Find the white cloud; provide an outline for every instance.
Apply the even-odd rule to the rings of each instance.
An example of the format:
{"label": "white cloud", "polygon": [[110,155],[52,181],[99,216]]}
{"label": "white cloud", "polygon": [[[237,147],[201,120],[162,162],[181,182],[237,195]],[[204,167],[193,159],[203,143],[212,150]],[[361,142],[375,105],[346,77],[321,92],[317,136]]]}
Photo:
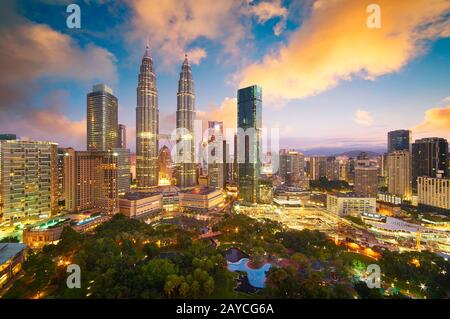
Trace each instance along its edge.
{"label": "white cloud", "polygon": [[359,109],[355,112],[354,116],[354,120],[357,124],[365,126],[370,126],[373,124],[373,120],[372,116],[369,112],[364,110]]}

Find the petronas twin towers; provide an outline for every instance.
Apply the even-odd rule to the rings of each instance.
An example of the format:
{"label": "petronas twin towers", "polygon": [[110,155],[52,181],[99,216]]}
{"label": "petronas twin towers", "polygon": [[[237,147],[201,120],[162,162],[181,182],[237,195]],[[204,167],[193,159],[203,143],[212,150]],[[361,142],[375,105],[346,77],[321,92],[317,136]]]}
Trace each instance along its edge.
{"label": "petronas twin towers", "polygon": [[[157,186],[159,180],[158,175],[159,164],[158,166],[159,144],[158,140],[159,132],[159,120],[158,93],[156,83],[156,76],[153,69],[153,62],[149,51],[149,47],[147,46],[140,68],[140,72],[138,77],[137,96],[136,119],[136,166],[137,188],[142,189]],[[177,98],[176,126],[178,134],[177,145],[177,156],[178,172],[177,184],[181,187],[190,187],[196,185],[195,156],[195,148],[193,136],[193,129],[195,117],[195,101],[194,86],[191,69],[186,55],[181,70]]]}

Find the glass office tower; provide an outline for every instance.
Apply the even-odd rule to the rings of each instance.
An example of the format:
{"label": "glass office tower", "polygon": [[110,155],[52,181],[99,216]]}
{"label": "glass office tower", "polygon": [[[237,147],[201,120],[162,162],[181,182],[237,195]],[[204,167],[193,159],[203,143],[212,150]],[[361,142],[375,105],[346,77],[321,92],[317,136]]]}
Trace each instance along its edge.
{"label": "glass office tower", "polygon": [[87,95],[87,150],[97,150],[102,151],[118,147],[118,101],[111,88],[104,84],[93,85],[93,91]]}
{"label": "glass office tower", "polygon": [[255,203],[259,202],[259,178],[261,167],[262,150],[261,148],[262,112],[262,87],[255,85],[238,90],[238,111],[237,128],[238,126],[237,147],[238,179],[239,189],[239,198],[245,203]]}
{"label": "glass office tower", "polygon": [[388,142],[387,140],[388,148],[388,153],[390,153],[396,151],[410,151],[411,139],[411,131],[409,130],[394,130],[396,131],[392,131],[388,132]]}

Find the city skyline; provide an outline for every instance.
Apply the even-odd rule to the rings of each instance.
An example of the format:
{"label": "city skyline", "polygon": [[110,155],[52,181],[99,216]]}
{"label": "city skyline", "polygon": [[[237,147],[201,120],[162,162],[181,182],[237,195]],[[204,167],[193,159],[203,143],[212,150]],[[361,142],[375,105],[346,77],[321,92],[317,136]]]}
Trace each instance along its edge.
{"label": "city skyline", "polygon": [[[426,6],[426,1],[413,1],[414,5],[408,6],[380,1],[384,25],[380,30],[369,30],[365,24],[367,15],[365,6],[353,1],[344,1],[347,12],[343,12],[338,5],[317,1],[307,1],[301,4],[294,1],[283,1],[243,3],[225,1],[220,4],[209,4],[208,13],[203,13],[207,5],[184,2],[185,9],[193,9],[193,19],[187,19],[182,12],[165,15],[174,3],[169,0],[164,8],[155,8],[162,17],[151,20],[147,4],[139,1],[129,1],[122,4],[81,4],[82,24],[80,30],[67,28],[65,6],[53,3],[37,3],[31,6],[9,1],[1,14],[6,22],[0,26],[2,32],[15,34],[13,40],[0,43],[4,71],[8,72],[8,66],[28,63],[28,68],[2,80],[2,114],[9,115],[15,121],[1,121],[3,131],[40,140],[58,142],[60,146],[86,150],[85,96],[95,84],[104,83],[112,87],[118,99],[120,123],[127,125],[128,147],[134,152],[135,131],[136,71],[147,40],[154,59],[158,81],[161,133],[170,133],[175,126],[177,70],[187,52],[196,80],[197,118],[203,120],[205,127],[208,120],[222,120],[226,128],[235,123],[237,107],[236,90],[246,84],[260,84],[265,92],[263,126],[280,128],[280,147],[307,150],[313,148],[332,149],[331,153],[341,150],[383,150],[386,146],[385,132],[398,129],[412,129],[412,140],[425,137],[449,138],[449,75],[445,66],[450,64],[450,44],[448,28],[442,20],[450,6],[444,1],[437,1],[435,6]],[[313,38],[322,34],[331,42],[338,39],[341,31],[357,44],[345,42],[347,52],[333,51],[324,44],[318,47]],[[288,63],[294,71],[300,71],[299,82],[291,81],[280,87],[283,81],[290,81],[291,74],[275,67]],[[351,33],[338,23],[350,12],[354,16]],[[207,23],[216,15],[223,15],[209,32],[198,30]],[[385,53],[369,46],[362,51],[360,44],[368,42],[386,47]],[[386,35],[393,30],[400,34],[394,46]],[[22,51],[33,52],[42,47],[39,57],[12,53]],[[176,28],[181,35],[174,35],[169,20],[177,17]],[[331,25],[323,17],[333,11],[335,24]],[[324,53],[313,58],[310,54],[314,48]],[[56,48],[59,56],[45,60]],[[303,74],[311,76],[311,83],[303,82]],[[52,12],[56,14],[38,15],[37,8],[42,12]],[[311,61],[310,69],[302,64]],[[355,60],[355,66],[351,65],[347,60]],[[151,27],[158,26],[158,35]],[[426,30],[419,28],[428,22]],[[257,50],[246,50],[250,46]]]}

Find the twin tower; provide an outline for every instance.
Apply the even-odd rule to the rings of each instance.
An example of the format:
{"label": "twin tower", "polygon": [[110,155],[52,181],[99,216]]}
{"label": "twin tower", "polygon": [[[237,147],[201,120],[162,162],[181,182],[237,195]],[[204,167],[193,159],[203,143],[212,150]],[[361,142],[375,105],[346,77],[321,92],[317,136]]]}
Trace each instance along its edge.
{"label": "twin tower", "polygon": [[[143,57],[138,78],[137,95],[136,120],[136,169],[137,187],[140,189],[150,188],[158,185],[159,177],[159,167],[158,163],[159,153],[159,119],[158,96],[156,81],[156,76],[153,67],[153,61],[150,54],[148,45]],[[184,158],[177,165],[177,183],[181,188],[196,186],[195,147],[192,137],[195,117],[195,100],[194,85],[191,68],[186,55],[182,66],[178,86],[176,120],[176,129],[182,133],[178,135],[177,144],[177,158]],[[181,147],[178,145],[190,145],[187,147]],[[186,141],[189,143],[182,143]]]}

